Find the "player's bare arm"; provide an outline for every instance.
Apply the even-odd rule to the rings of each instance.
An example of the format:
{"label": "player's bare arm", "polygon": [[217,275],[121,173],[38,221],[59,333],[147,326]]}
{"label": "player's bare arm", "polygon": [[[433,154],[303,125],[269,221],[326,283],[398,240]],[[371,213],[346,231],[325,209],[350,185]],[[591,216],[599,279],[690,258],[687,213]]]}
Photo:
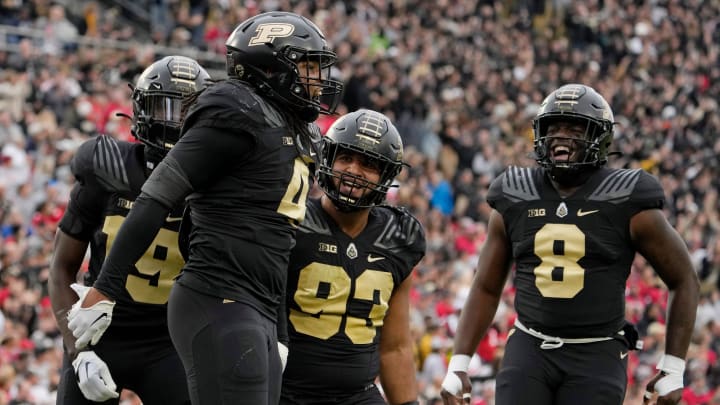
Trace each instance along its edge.
{"label": "player's bare arm", "polygon": [[[454,356],[459,355],[467,356],[467,363],[474,352],[480,340],[486,332],[493,320],[509,271],[512,258],[502,215],[493,209],[488,222],[488,231],[487,238],[480,251],[477,270],[471,288],[470,293],[462,311],[454,343]],[[451,387],[451,382],[446,380],[443,384],[442,396],[445,405],[460,403],[461,399],[458,387]],[[458,366],[465,369],[456,372],[462,381],[462,393],[469,394],[471,389],[469,379],[466,372],[467,364],[462,364]],[[462,399],[469,403],[470,396],[466,395]]]}
{"label": "player's bare arm", "polygon": [[62,332],[65,349],[70,357],[74,358],[76,353],[74,336],[67,325],[67,313],[78,298],[75,292],[69,286],[76,281],[77,273],[83,261],[89,242],[75,239],[58,229],[55,239],[53,255],[50,266],[48,289],[59,330]]}
{"label": "player's bare arm", "polygon": [[384,392],[390,404],[402,404],[415,401],[418,395],[415,374],[415,367],[413,353],[413,345],[409,325],[409,295],[412,283],[412,278],[408,276],[393,294],[389,302],[389,308],[384,320],[380,344],[380,378]]}
{"label": "player's bare arm", "polygon": [[[694,326],[699,295],[699,282],[693,269],[687,249],[684,242],[679,235],[668,223],[660,209],[641,211],[633,217],[630,224],[632,237],[638,251],[648,260],[670,291],[670,297],[665,348],[665,367],[670,367],[671,375],[674,365],[684,369],[684,362]],[[679,369],[674,371],[681,377],[675,376],[676,385],[670,385],[671,392],[665,394],[664,383],[659,381],[668,375],[663,369],[664,364],[657,365],[661,371],[652,379],[647,388],[648,393],[658,392],[657,404],[675,404],[680,400],[682,393],[682,373]]]}

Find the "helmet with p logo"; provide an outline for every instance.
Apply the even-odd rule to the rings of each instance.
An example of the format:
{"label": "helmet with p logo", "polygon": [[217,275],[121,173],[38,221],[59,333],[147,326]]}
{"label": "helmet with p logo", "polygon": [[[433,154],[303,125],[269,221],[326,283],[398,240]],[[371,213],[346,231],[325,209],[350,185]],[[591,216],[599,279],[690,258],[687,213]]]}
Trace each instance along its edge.
{"label": "helmet with p logo", "polygon": [[328,47],[325,37],[317,26],[305,17],[289,12],[270,12],[255,16],[243,22],[234,30],[226,41],[227,53],[226,67],[228,76],[248,82],[264,94],[282,105],[286,106],[302,119],[309,122],[314,121],[320,113],[333,114],[340,100],[343,86],[340,81],[331,79],[331,68],[337,61],[336,54]]}

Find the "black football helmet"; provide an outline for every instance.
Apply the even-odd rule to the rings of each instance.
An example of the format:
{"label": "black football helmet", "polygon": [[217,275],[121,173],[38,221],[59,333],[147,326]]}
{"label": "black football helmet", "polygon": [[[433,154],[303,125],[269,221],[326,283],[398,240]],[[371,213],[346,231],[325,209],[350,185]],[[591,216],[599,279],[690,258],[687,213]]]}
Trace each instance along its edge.
{"label": "black football helmet", "polygon": [[[561,184],[571,186],[581,184],[593,170],[607,163],[608,151],[613,139],[613,131],[614,119],[613,113],[607,101],[591,87],[579,84],[567,84],[555,90],[543,101],[533,122],[535,159],[541,166],[545,168],[553,179]],[[583,139],[567,138],[547,135],[549,125],[557,122],[578,123],[585,127],[585,134]],[[558,139],[571,139],[579,150],[573,155],[577,157],[572,160],[557,160],[553,158],[553,142]]]}
{"label": "black football helmet", "polygon": [[[323,34],[316,25],[306,18],[296,14],[287,12],[269,12],[252,17],[242,23],[231,33],[226,42],[227,54],[226,64],[228,76],[248,82],[277,102],[288,106],[304,121],[311,122],[318,118],[318,114],[333,114],[339,102],[343,86],[341,82],[330,78],[330,70],[337,60],[336,54],[329,49]],[[313,73],[299,67],[298,63],[303,61],[319,63],[320,71]],[[322,95],[313,97],[309,87],[318,87]]]}
{"label": "black football helmet", "polygon": [[162,152],[163,156],[178,141],[183,118],[182,116],[183,98],[205,88],[210,76],[195,60],[184,56],[166,56],[155,62],[143,71],[132,88],[133,117],[132,134],[141,142],[156,152]]}
{"label": "black football helmet", "polygon": [[[403,168],[403,145],[399,132],[387,116],[375,111],[363,109],[342,116],[334,122],[323,138],[318,175],[318,183],[325,193],[340,210],[347,212],[370,207],[382,203],[395,178]],[[379,182],[374,183],[353,174],[332,170],[335,160],[341,150],[347,150],[358,153],[371,160],[375,161],[379,167],[380,177]],[[362,197],[358,198],[341,194],[335,183],[334,178],[354,188],[363,189]]]}

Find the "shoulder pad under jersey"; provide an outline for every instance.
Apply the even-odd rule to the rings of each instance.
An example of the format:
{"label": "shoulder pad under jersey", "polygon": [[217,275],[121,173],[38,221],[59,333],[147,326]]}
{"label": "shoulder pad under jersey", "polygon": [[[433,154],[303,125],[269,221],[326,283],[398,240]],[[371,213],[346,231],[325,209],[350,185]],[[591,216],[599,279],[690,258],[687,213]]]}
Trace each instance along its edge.
{"label": "shoulder pad under jersey", "polygon": [[314,123],[308,123],[306,130],[301,130],[302,133],[297,134],[296,141],[296,148],[302,159],[308,164],[312,174],[314,176],[316,165],[321,148],[322,136],[319,126]]}
{"label": "shoulder pad under jersey", "polygon": [[182,133],[193,126],[199,127],[206,126],[223,129],[238,129],[253,135],[263,128],[277,128],[286,125],[285,120],[279,111],[255,92],[253,88],[244,82],[235,80],[223,80],[212,85],[203,91],[189,110],[183,124]]}
{"label": "shoulder pad under jersey", "polygon": [[386,205],[383,205],[372,208],[383,221],[384,225],[383,229],[374,242],[374,246],[405,256],[412,256],[414,261],[413,265],[419,261],[425,253],[426,243],[424,229],[418,220],[404,208]]}
{"label": "shoulder pad under jersey", "polygon": [[615,204],[628,203],[632,205],[636,205],[640,208],[663,208],[665,197],[664,192],[658,180],[653,176],[641,169],[610,169],[607,173],[603,180],[588,197],[589,200],[609,202]]}
{"label": "shoulder pad under jersey", "polygon": [[131,164],[132,149],[142,145],[118,141],[109,136],[99,135],[81,144],[71,162],[71,170],[78,181],[82,184],[96,184],[107,191],[127,192],[131,190],[128,164]]}
{"label": "shoulder pad under jersey", "polygon": [[[503,206],[521,201],[529,201],[541,199],[535,178],[542,175],[541,169],[524,167],[510,166],[491,183],[488,193],[487,200],[492,207],[501,211],[503,210]],[[508,204],[501,204],[504,202]]]}

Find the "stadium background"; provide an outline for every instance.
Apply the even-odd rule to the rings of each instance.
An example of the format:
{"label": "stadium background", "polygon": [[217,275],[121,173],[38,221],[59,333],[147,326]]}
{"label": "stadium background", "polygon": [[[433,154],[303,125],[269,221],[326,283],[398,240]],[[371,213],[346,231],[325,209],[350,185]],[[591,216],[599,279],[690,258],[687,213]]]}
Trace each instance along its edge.
{"label": "stadium background", "polygon": [[[660,177],[667,195],[666,215],[686,241],[702,283],[702,296],[686,374],[685,404],[720,404],[720,294],[719,181],[720,2],[695,0],[507,0],[359,0],[355,1],[243,0],[1,0],[0,9],[0,404],[53,404],[62,347],[47,296],[47,277],[53,237],[73,182],[67,165],[80,142],[101,132],[129,140],[129,121],[115,116],[117,112],[131,113],[128,85],[153,60],[172,53],[196,57],[216,78],[224,77],[224,40],[237,23],[256,13],[278,9],[300,13],[318,22],[342,60],[333,74],[346,82],[343,112],[367,106],[392,116],[404,138],[410,168],[399,176],[400,189],[389,196],[392,203],[408,206],[426,227],[429,251],[415,271],[412,295],[412,330],[416,340],[422,403],[436,404],[453,334],[484,236],[489,208],[484,200],[489,182],[509,164],[531,165],[531,120],[543,95],[564,83],[581,82],[595,87],[612,105],[617,123],[614,149],[623,153],[609,164],[619,167],[640,167]],[[630,354],[628,404],[638,404],[664,343],[666,290],[645,260],[636,259],[627,287],[627,317],[638,324],[646,349]],[[512,319],[513,284],[508,284],[492,330],[481,344],[471,369],[476,379],[474,404],[492,404],[494,375]],[[131,393],[125,392],[123,404],[139,404]],[[321,118],[320,125],[326,129],[331,120]]]}

